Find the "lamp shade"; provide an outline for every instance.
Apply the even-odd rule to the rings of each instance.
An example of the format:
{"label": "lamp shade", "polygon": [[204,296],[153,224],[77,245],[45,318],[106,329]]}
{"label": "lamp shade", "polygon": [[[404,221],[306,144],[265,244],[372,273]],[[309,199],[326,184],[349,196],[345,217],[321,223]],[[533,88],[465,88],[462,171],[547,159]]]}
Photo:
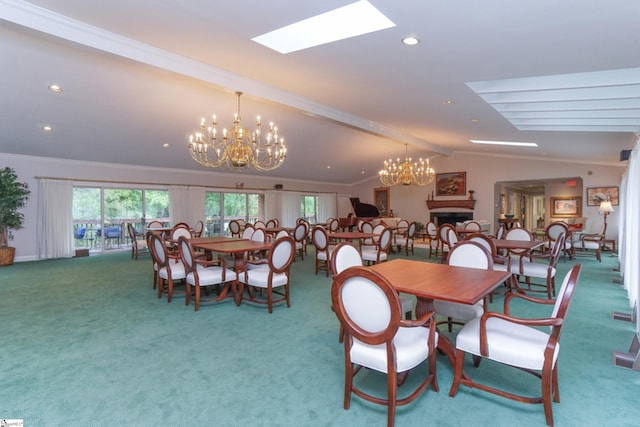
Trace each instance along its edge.
{"label": "lamp shade", "polygon": [[602,201],[599,208],[599,212],[606,213],[614,212],[614,210],[612,206],[610,201],[606,200],[608,201]]}

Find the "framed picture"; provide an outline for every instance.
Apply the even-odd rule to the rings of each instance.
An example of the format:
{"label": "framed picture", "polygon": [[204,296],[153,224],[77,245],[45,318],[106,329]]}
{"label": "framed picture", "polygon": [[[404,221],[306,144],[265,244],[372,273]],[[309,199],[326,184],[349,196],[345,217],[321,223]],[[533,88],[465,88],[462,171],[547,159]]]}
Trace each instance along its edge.
{"label": "framed picture", "polygon": [[587,188],[587,206],[599,206],[602,201],[610,200],[612,205],[615,206],[619,205],[619,188],[616,186],[612,187],[601,187]]}
{"label": "framed picture", "polygon": [[452,173],[444,173],[436,174],[436,196],[465,196],[466,192],[466,172],[456,172]]}
{"label": "framed picture", "polygon": [[374,196],[373,198],[375,206],[377,207],[382,217],[387,217],[390,211],[390,191],[388,187],[381,187],[379,188],[374,188]]}
{"label": "framed picture", "polygon": [[551,217],[581,217],[582,197],[550,197],[551,209]]}

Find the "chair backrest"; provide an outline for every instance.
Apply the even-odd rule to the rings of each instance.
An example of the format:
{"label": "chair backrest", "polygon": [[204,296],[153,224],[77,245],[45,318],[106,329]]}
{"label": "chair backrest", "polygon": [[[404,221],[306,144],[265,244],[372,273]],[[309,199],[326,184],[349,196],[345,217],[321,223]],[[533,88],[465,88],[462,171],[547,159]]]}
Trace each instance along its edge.
{"label": "chair backrest", "polygon": [[459,239],[458,235],[454,228],[452,228],[447,231],[447,241],[446,241],[449,247],[451,247],[457,244]]}
{"label": "chair backrest", "polygon": [[373,226],[373,231],[372,231],[375,235],[380,236],[385,228],[387,228],[383,223],[379,224],[374,227]]}
{"label": "chair backrest", "polygon": [[557,239],[560,234],[568,235],[569,231],[568,224],[562,221],[555,221],[548,225],[545,231],[545,235],[547,239],[551,242],[553,242]]}
{"label": "chair backrest", "polygon": [[449,230],[454,230],[455,232],[455,228],[450,224],[446,223],[439,226],[437,234],[438,234],[438,238],[443,244],[447,244],[448,240],[449,235],[448,237]]}
{"label": "chair backrest", "polygon": [[277,220],[272,218],[273,219],[269,219],[266,223],[266,228],[268,229],[275,228],[279,225],[278,224]]}
{"label": "chair backrest", "polygon": [[269,252],[268,260],[271,271],[275,273],[279,273],[288,272],[290,266],[293,261],[295,253],[295,241],[289,236],[276,240]]}
{"label": "chair backrest", "polygon": [[332,232],[337,232],[339,227],[339,220],[335,218],[333,218],[329,224],[329,231]]}
{"label": "chair backrest", "polygon": [[303,242],[307,235],[308,231],[306,222],[299,222],[296,226],[294,230],[294,238],[296,242]]}
{"label": "chair backrest", "polygon": [[360,223],[360,231],[364,233],[373,233],[374,228],[373,227],[372,223],[371,223],[367,221],[364,221]]}
{"label": "chair backrest", "polygon": [[497,252],[496,246],[491,238],[486,235],[482,233],[472,233],[465,236],[465,241],[472,241],[477,243],[483,246],[490,254],[493,260],[495,259]]}
{"label": "chair backrest", "polygon": [[250,239],[251,240],[253,241],[264,242],[266,241],[266,236],[265,229],[260,228],[256,228],[253,232]]}
{"label": "chair backrest", "polygon": [[136,240],[136,233],[134,228],[132,224],[131,223],[127,223],[127,231],[129,236],[132,241],[132,243],[134,243],[133,241]]}
{"label": "chair backrest", "polygon": [[[551,317],[565,319],[574,294],[581,271],[583,265],[576,263],[567,273],[564,278],[554,305],[552,312]],[[559,341],[563,325],[567,322],[563,322],[558,325],[551,327],[552,333]]]}
{"label": "chair backrest", "polygon": [[312,243],[315,247],[317,252],[322,252],[327,250],[328,246],[328,238],[327,233],[325,227],[319,225],[315,225],[312,230]]}
{"label": "chair backrest", "polygon": [[182,226],[178,226],[174,227],[171,234],[171,239],[176,240],[180,237],[192,238],[193,236],[189,228],[186,228]]}
{"label": "chair backrest", "polygon": [[199,220],[196,224],[194,231],[194,237],[201,237],[204,229],[204,222],[201,220]]}
{"label": "chair backrest", "polygon": [[476,221],[468,221],[464,226],[465,230],[474,231],[481,231],[481,225]]}
{"label": "chair backrest", "polygon": [[432,239],[436,238],[437,240],[437,231],[438,231],[437,227],[433,221],[431,221],[427,223],[426,230],[430,238]]}
{"label": "chair backrest", "polygon": [[398,294],[386,279],[376,272],[364,267],[352,267],[335,276],[332,286],[332,303],[337,316],[345,329],[345,333],[362,342],[371,345],[386,344],[392,347],[391,343],[396,334],[400,324],[401,316],[401,307]]}
{"label": "chair backrest", "polygon": [[261,220],[257,220],[254,224],[254,228],[258,229],[259,228],[264,229],[266,228],[266,224],[262,221]]}
{"label": "chair backrest", "polygon": [[245,220],[241,218],[242,219],[237,219],[238,224],[240,225],[240,229],[243,230],[247,225],[246,221]]}
{"label": "chair backrest", "polygon": [[[523,228],[511,228],[506,234],[504,239],[508,240],[534,241],[534,237],[532,233],[527,230]],[[522,254],[528,252],[528,249],[510,249],[509,252],[517,255]]]}
{"label": "chair backrest", "polygon": [[416,231],[417,223],[415,222],[411,222],[408,227],[407,232],[407,238],[412,239],[414,236]]}
{"label": "chair backrest", "polygon": [[185,236],[180,236],[178,239],[178,245],[181,259],[183,263],[187,274],[191,272],[195,271],[194,260],[194,256],[191,244],[189,242]]}
{"label": "chair backrest", "polygon": [[163,226],[163,225],[160,221],[154,220],[153,220],[149,222],[147,228],[149,229],[158,228],[162,228]]}
{"label": "chair backrest", "polygon": [[505,226],[502,224],[501,224],[498,229],[496,236],[497,239],[503,239],[505,236]]}
{"label": "chair backrest", "polygon": [[386,227],[384,227],[380,235],[378,243],[379,249],[379,250],[383,252],[389,252],[392,242],[392,233],[390,229]]}
{"label": "chair backrest", "polygon": [[403,234],[406,232],[409,226],[409,224],[408,220],[402,219],[397,222],[397,229],[398,233]]}
{"label": "chair backrest", "polygon": [[[86,227],[78,227],[75,231],[74,235],[75,239],[83,239],[86,233]],[[129,223],[128,225],[130,225]]]}
{"label": "chair backrest", "polygon": [[236,220],[231,220],[228,225],[229,230],[232,236],[239,236],[240,234],[240,230],[241,228],[239,222]]}
{"label": "chair backrest", "polygon": [[277,240],[284,237],[288,237],[289,235],[289,233],[285,230],[280,230],[276,235],[274,240]]}
{"label": "chair backrest", "polygon": [[149,233],[151,245],[149,246],[152,248],[151,253],[155,260],[158,266],[158,270],[168,265],[168,259],[167,250],[166,246],[164,242],[159,236],[154,233]]}
{"label": "chair backrest", "polygon": [[345,241],[337,245],[333,252],[331,260],[334,275],[338,274],[350,267],[363,265],[362,258],[359,250],[351,242]]}
{"label": "chair backrest", "polygon": [[464,240],[451,248],[447,260],[447,264],[454,266],[482,269],[493,269],[493,260],[490,253],[479,243],[468,240]]}
{"label": "chair backrest", "polygon": [[245,239],[251,239],[252,236],[255,230],[255,228],[249,224],[247,224],[242,233],[242,238]]}

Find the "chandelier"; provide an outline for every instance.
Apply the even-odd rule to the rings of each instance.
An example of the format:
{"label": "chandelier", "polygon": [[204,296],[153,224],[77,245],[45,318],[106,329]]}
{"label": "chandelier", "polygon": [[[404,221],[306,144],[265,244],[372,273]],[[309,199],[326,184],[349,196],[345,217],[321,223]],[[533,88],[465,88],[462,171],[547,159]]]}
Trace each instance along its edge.
{"label": "chandelier", "polygon": [[257,128],[252,131],[241,126],[240,105],[240,98],[243,92],[236,92],[238,99],[237,113],[234,114],[234,120],[232,129],[222,129],[222,135],[218,134],[216,116],[213,115],[211,123],[207,126],[204,117],[201,121],[198,131],[189,136],[189,150],[192,158],[201,165],[213,168],[225,166],[229,168],[239,168],[252,167],[260,171],[269,171],[277,168],[282,165],[287,153],[287,149],[282,138],[279,138],[277,126],[270,122],[267,134],[263,135],[261,119],[257,116]]}
{"label": "chandelier", "polygon": [[421,158],[416,162],[412,163],[412,159],[408,155],[408,151],[407,144],[405,144],[405,156],[404,163],[400,163],[400,157],[395,162],[391,159],[384,161],[384,165],[383,169],[379,171],[379,178],[383,185],[388,186],[403,185],[407,186],[413,184],[422,186],[431,183],[435,177],[435,173],[434,169],[430,167],[429,159],[424,160]]}

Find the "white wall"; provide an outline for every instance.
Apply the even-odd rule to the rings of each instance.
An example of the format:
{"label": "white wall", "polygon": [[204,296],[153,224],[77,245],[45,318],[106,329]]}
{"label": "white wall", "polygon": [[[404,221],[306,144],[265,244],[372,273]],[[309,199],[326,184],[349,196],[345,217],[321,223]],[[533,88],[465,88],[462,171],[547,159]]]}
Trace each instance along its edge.
{"label": "white wall", "polygon": [[[603,221],[597,207],[586,206],[586,187],[619,186],[626,166],[626,162],[614,165],[603,165],[572,163],[556,161],[469,154],[457,154],[451,157],[440,157],[431,160],[431,164],[437,173],[466,172],[467,190],[475,190],[474,198],[477,200],[474,211],[474,218],[495,222],[494,209],[500,195],[494,195],[494,186],[495,182],[575,177],[581,177],[583,181],[582,208],[583,216],[588,218],[587,223],[588,231],[597,230]],[[396,186],[391,188],[390,199],[390,208],[394,210],[395,216],[405,218],[412,221],[428,222],[429,214],[426,204],[427,197],[435,188],[435,182],[425,186]],[[372,204],[374,188],[382,186],[377,178],[352,186],[352,194],[363,202]],[[616,238],[618,231],[618,216],[614,213],[607,218],[608,227],[607,234],[608,238]],[[464,197],[436,197],[436,200],[459,199]],[[466,211],[462,209],[445,209],[449,211]]]}
{"label": "white wall", "polygon": [[[166,187],[170,184],[206,186],[215,189],[235,189],[236,182],[244,182],[243,191],[252,190],[266,190],[273,189],[275,184],[283,184],[284,191],[291,190],[313,193],[317,192],[342,194],[351,191],[348,185],[341,185],[288,180],[270,177],[265,175],[254,176],[243,174],[233,174],[216,172],[209,170],[197,171],[173,169],[164,169],[92,162],[83,162],[60,159],[13,155],[0,153],[0,167],[8,166],[15,170],[20,181],[28,183],[31,193],[27,205],[22,211],[25,216],[24,228],[13,232],[15,238],[9,243],[16,248],[16,261],[32,260],[36,258],[36,233],[38,186],[37,177],[61,178],[72,179],[77,182],[88,181],[111,181],[133,183],[155,184]],[[112,186],[106,183],[97,185]]]}

